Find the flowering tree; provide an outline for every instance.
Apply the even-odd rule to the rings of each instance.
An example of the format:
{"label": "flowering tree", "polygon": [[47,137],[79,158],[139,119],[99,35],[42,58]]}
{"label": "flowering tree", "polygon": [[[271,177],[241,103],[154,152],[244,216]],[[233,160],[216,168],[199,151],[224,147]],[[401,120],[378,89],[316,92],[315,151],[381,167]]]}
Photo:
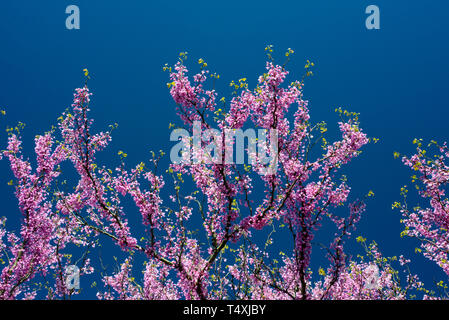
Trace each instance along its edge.
{"label": "flowering tree", "polygon": [[[142,163],[127,170],[124,161],[127,155],[119,151],[123,164],[113,170],[97,164],[96,153],[106,148],[111,139],[112,126],[108,132],[92,133],[92,121],[88,116],[91,94],[87,85],[76,90],[72,106],[57,120],[61,141],[56,141],[56,129],[35,138],[36,169],[22,155],[20,133],[22,126],[9,130],[8,147],[1,155],[8,160],[15,178],[13,182],[22,218],[20,233],[6,232],[6,219],[1,219],[0,238],[0,257],[4,263],[0,279],[0,298],[5,299],[36,298],[39,290],[31,285],[31,280],[53,274],[55,283],[46,286],[47,298],[65,298],[78,292],[66,284],[65,269],[71,263],[67,256],[68,247],[73,244],[87,248],[80,262],[81,275],[94,272],[87,250],[108,237],[128,255],[117,273],[102,278],[107,290],[98,292],[98,297],[105,299],[406,299],[409,290],[423,286],[415,276],[408,274],[406,285],[401,285],[398,273],[391,265],[395,258],[383,258],[375,245],[366,246],[367,256],[357,262],[344,251],[344,244],[350,236],[365,209],[364,201],[348,202],[350,187],[341,171],[370,140],[361,129],[358,114],[336,109],[342,120],[338,124],[341,137],[332,144],[325,139],[326,123],[311,123],[307,102],[301,97],[305,79],[285,84],[288,73],[284,65],[277,65],[271,58],[272,49],[269,45],[266,72],[258,78],[256,87],[250,90],[245,78],[230,84],[235,91],[230,101],[219,99],[215,89],[206,87],[208,80],[214,81],[220,77],[207,71],[205,60],[199,59],[200,71],[190,79],[185,64],[187,54],[183,52],[174,67],[163,67],[170,75],[169,89],[184,127],[191,131],[196,122],[202,130],[217,128],[222,132],[250,127],[265,129],[276,133],[277,149],[263,148],[276,163],[265,161],[259,152],[251,155],[251,165],[242,165],[221,161],[211,161],[210,139],[197,141],[197,148],[190,149],[193,141],[183,138],[196,161],[172,163],[163,175],[157,173],[163,153],[153,155],[149,166]],[[438,187],[446,173],[441,159],[430,167],[420,164],[418,169],[425,173],[429,188],[425,195],[433,198],[431,205],[439,210],[433,220],[411,217],[406,223],[415,235],[423,235],[432,242],[424,244],[426,254],[446,269],[447,244],[437,231],[417,229],[431,221],[444,228],[444,207]],[[314,237],[324,224],[334,226],[333,236],[328,244],[321,244],[329,263],[326,269],[319,269],[320,280],[313,278],[311,259]],[[140,212],[145,234],[140,238],[132,233],[121,200],[129,195]],[[63,191],[59,179],[65,161],[73,166],[79,176],[72,191]],[[284,230],[292,241],[285,252],[270,253],[274,230]],[[133,259],[137,253],[145,257],[143,280],[132,277]],[[214,141],[222,161],[235,143],[225,138],[224,134]],[[169,187],[173,189],[169,198],[163,199],[161,191]],[[421,156],[416,156],[405,163],[416,166]],[[186,177],[191,178],[194,188],[183,187]],[[199,220],[203,233],[192,232]],[[307,76],[314,63],[306,62]],[[347,216],[337,208],[347,205]],[[401,257],[399,263],[405,265],[409,262]],[[267,241],[259,240],[268,231]],[[287,58],[294,52],[288,49]]]}
{"label": "flowering tree", "polygon": [[[427,201],[429,206],[425,208],[418,206],[410,208],[407,201],[408,190],[406,185],[401,190],[404,199],[402,203],[398,202],[394,203],[392,207],[399,208],[403,216],[403,221],[405,228],[401,235],[416,238],[421,241],[421,248],[417,248],[417,251],[422,252],[424,256],[437,264],[443,270],[446,275],[449,275],[449,200],[447,199],[445,190],[449,180],[449,168],[446,163],[449,156],[449,151],[446,143],[440,145],[435,141],[431,141],[428,146],[436,148],[437,152],[432,156],[427,154],[427,152],[424,148],[422,139],[414,139],[413,143],[417,145],[415,154],[410,157],[404,156],[402,159],[403,163],[417,172],[418,176],[414,174],[411,178],[420,196]],[[399,157],[399,153],[395,152],[395,157]]]}

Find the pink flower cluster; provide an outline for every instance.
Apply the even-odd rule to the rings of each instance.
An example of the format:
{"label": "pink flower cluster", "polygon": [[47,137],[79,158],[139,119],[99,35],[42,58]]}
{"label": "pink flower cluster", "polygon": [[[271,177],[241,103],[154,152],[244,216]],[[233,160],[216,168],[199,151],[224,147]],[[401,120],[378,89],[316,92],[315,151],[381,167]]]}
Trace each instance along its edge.
{"label": "pink flower cluster", "polygon": [[[446,195],[446,190],[449,180],[449,167],[447,163],[449,156],[449,150],[445,142],[442,146],[433,141],[428,146],[436,145],[437,153],[432,158],[423,147],[421,141],[415,139],[413,142],[417,144],[416,153],[410,157],[403,157],[403,162],[420,176],[413,175],[412,180],[416,185],[420,196],[425,199],[426,207],[419,207],[409,208],[405,198],[403,203],[395,203],[394,206],[399,207],[403,215],[403,222],[406,227],[402,234],[419,239],[421,243],[421,250],[425,257],[433,261],[449,276],[449,201]],[[405,186],[401,191],[406,199],[408,190]]]}

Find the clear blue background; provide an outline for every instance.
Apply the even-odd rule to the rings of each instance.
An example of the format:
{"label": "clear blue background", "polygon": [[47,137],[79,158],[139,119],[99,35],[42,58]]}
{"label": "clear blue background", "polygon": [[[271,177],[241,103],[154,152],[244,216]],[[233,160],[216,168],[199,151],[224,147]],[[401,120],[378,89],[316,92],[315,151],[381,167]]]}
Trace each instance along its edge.
{"label": "clear blue background", "polygon": [[[307,80],[304,93],[310,104],[312,121],[328,121],[331,137],[337,133],[335,108],[340,106],[361,113],[362,126],[370,136],[380,138],[380,143],[368,146],[361,157],[352,163],[348,174],[354,197],[364,195],[372,188],[376,197],[368,203],[368,209],[355,234],[378,242],[383,253],[387,255],[403,254],[413,259],[413,269],[430,286],[432,281],[445,277],[438,268],[414,252],[417,242],[410,239],[401,239],[399,234],[402,229],[399,212],[392,212],[391,203],[400,199],[399,188],[408,183],[411,172],[391,156],[395,150],[409,155],[413,150],[412,141],[414,137],[443,141],[448,140],[449,56],[449,2],[445,0],[423,1],[298,0],[292,1],[86,1],[38,1],[2,0],[0,7],[0,108],[7,110],[7,118],[2,120],[2,127],[21,121],[28,125],[24,135],[26,153],[32,157],[33,137],[49,129],[71,101],[73,89],[83,85],[82,68],[88,68],[92,77],[90,87],[93,92],[92,116],[96,119],[96,129],[106,129],[108,124],[119,122],[113,141],[103,157],[105,163],[113,165],[118,161],[109,159],[120,150],[127,151],[129,164],[134,165],[149,157],[149,150],[170,150],[168,123],[178,121],[166,85],[168,78],[161,68],[165,63],[174,64],[180,51],[189,51],[190,66],[195,66],[198,58],[204,58],[213,72],[220,73],[219,95],[230,96],[229,81],[247,76],[251,87],[264,70],[265,60],[264,46],[274,44],[275,54],[281,58],[288,47],[295,49],[295,54],[289,68],[293,78],[301,78],[305,59],[315,61],[315,76]],[[6,215],[13,227],[17,223],[18,213],[12,187],[6,185],[11,176],[6,160],[0,166],[1,215]],[[381,30],[365,29],[365,8],[371,4],[379,5],[381,13]],[[65,7],[72,4],[78,5],[81,12],[81,30],[65,29]],[[6,145],[6,133],[2,145]]]}

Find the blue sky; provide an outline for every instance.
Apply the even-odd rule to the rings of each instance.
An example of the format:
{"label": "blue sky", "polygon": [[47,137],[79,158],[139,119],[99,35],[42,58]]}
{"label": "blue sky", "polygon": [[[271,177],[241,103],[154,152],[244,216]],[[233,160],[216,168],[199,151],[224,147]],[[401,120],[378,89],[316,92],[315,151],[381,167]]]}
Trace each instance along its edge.
{"label": "blue sky", "polygon": [[[302,77],[304,62],[308,59],[315,62],[315,75],[307,80],[303,95],[309,100],[312,120],[328,122],[331,136],[337,132],[335,108],[340,106],[359,113],[362,125],[369,136],[380,138],[380,143],[367,146],[361,157],[352,163],[348,175],[354,198],[374,190],[375,198],[368,203],[367,211],[355,235],[361,234],[370,240],[376,240],[386,255],[406,255],[414,260],[414,270],[427,282],[445,277],[432,264],[413,252],[418,242],[400,238],[401,225],[399,213],[391,211],[391,204],[400,198],[399,191],[401,186],[408,183],[411,172],[392,156],[394,151],[409,154],[413,151],[412,141],[414,137],[442,141],[449,140],[447,120],[449,116],[449,2],[444,0],[424,1],[349,0],[345,1],[318,0],[310,1],[121,1],[33,1],[5,0],[0,2],[0,108],[7,110],[7,118],[1,120],[3,126],[21,121],[28,125],[24,133],[25,149],[31,157],[33,136],[48,130],[71,101],[73,89],[83,84],[82,68],[88,68],[92,77],[90,88],[94,92],[92,110],[96,128],[103,129],[115,122],[119,123],[112,143],[102,159],[113,166],[117,161],[109,159],[121,149],[127,152],[130,166],[148,158],[150,150],[170,150],[168,123],[177,121],[174,102],[170,98],[166,85],[168,78],[161,68],[165,63],[174,64],[180,51],[188,51],[192,67],[199,58],[204,58],[213,72],[220,73],[219,95],[229,96],[231,92],[228,85],[231,80],[247,77],[251,87],[264,69],[265,58],[264,47],[271,43],[280,58],[288,47],[296,51],[289,66],[292,79]],[[5,184],[12,178],[6,162],[0,163],[0,191],[2,195],[2,214],[14,221],[18,212],[12,188]],[[65,8],[72,4],[80,6],[81,30],[66,30],[65,25]],[[365,7],[375,3],[380,9],[381,30],[367,30],[365,26]],[[7,141],[4,133],[2,146]]]}

